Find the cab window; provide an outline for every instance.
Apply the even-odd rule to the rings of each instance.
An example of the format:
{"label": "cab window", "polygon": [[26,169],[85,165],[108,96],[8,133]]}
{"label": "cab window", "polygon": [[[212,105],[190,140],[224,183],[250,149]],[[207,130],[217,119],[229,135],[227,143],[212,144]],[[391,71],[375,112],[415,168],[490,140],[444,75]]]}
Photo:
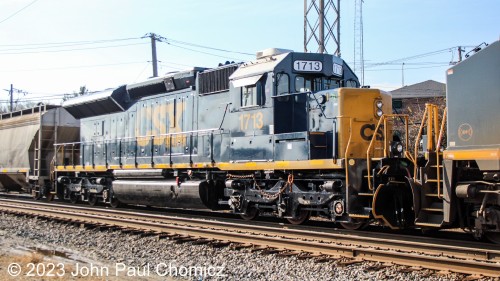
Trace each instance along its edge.
{"label": "cab window", "polygon": [[284,73],[279,73],[275,76],[277,77],[276,88],[276,95],[282,95],[290,93],[289,78],[288,74]]}
{"label": "cab window", "polygon": [[260,99],[259,95],[261,91],[258,90],[260,83],[255,84],[257,85],[251,85],[243,87],[242,88],[242,92],[241,105],[242,107],[255,106],[259,105],[259,101]]}
{"label": "cab window", "polygon": [[312,91],[312,88],[311,81],[301,76],[296,76],[295,81],[295,91],[298,92],[307,92]]}
{"label": "cab window", "polygon": [[331,89],[335,89],[340,87],[340,80],[331,79],[325,78],[323,81],[323,90]]}
{"label": "cab window", "polygon": [[348,79],[350,80],[345,81],[345,87],[351,88],[355,88],[359,87],[359,84],[357,83],[358,82],[352,79]]}
{"label": "cab window", "polygon": [[316,77],[317,78],[307,77],[297,75],[295,79],[295,91],[298,92],[305,92],[318,91],[322,89],[322,78]]}

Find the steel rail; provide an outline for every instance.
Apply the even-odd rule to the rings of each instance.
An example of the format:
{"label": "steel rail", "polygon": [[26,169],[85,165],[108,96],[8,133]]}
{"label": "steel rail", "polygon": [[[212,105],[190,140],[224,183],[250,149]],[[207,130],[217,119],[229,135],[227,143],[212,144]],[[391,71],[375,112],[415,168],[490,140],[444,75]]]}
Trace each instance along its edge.
{"label": "steel rail", "polygon": [[[250,224],[244,221],[236,222],[219,221],[212,218],[190,218],[161,214],[137,213],[137,211],[126,211],[114,209],[97,209],[93,207],[69,205],[56,205],[40,202],[30,202],[31,205],[44,206],[66,210],[73,210],[79,212],[86,212],[92,214],[101,214],[106,213],[112,215],[126,216],[132,218],[143,220],[158,220],[164,223],[172,223],[181,225],[198,226],[204,227],[208,225],[230,231],[244,231],[256,233],[263,233],[281,236],[285,235],[290,238],[299,239],[306,237],[313,239],[345,244],[348,245],[356,244],[363,247],[372,246],[376,243],[378,247],[382,247],[410,251],[416,251],[419,249],[426,249],[421,251],[424,254],[443,255],[451,255],[458,258],[483,260],[488,261],[496,261],[500,262],[500,246],[492,244],[474,243],[425,237],[403,236],[395,234],[379,233],[374,233],[363,231],[353,231],[349,232],[342,230],[337,230],[325,228],[314,228],[310,230],[306,230],[299,226],[273,224],[265,225]],[[7,202],[24,204],[22,200],[16,200],[0,199],[0,202]]]}
{"label": "steel rail", "polygon": [[[101,213],[82,213],[83,207],[72,208],[50,205],[49,207],[38,204],[37,206],[23,206],[22,203],[0,202],[0,210],[27,213],[31,215],[70,220],[75,219],[82,222],[94,224],[104,224],[128,228],[192,237],[197,237],[243,244],[251,244],[264,247],[300,252],[305,252],[315,255],[323,255],[337,257],[346,257],[361,260],[388,262],[410,266],[417,266],[437,270],[448,270],[461,273],[496,277],[500,275],[500,263],[491,260],[492,255],[498,257],[500,252],[496,250],[484,251],[482,255],[465,258],[459,257],[452,251],[454,246],[439,245],[411,242],[412,250],[404,250],[401,246],[407,243],[403,241],[388,241],[381,238],[375,240],[371,238],[363,244],[359,243],[361,237],[350,237],[346,235],[337,235],[330,233],[318,233],[310,231],[244,225],[232,223],[191,219],[171,217],[152,215],[147,215],[148,219],[159,219],[163,221],[156,221],[144,220],[144,214],[137,215],[114,210],[106,215],[101,208]],[[445,246],[440,254],[431,254],[431,252],[439,246]],[[339,243],[338,239],[342,239],[345,243]],[[478,249],[469,248],[470,252]],[[115,217],[109,217],[110,213]],[[118,215],[130,217],[118,217]]]}

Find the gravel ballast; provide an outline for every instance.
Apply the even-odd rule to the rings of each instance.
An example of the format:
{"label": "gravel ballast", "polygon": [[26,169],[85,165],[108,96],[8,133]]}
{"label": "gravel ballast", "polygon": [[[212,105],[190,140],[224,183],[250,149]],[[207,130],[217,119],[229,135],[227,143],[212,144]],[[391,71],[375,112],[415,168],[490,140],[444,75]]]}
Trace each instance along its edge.
{"label": "gravel ballast", "polygon": [[[264,254],[247,250],[235,250],[228,247],[215,248],[209,245],[195,245],[190,242],[179,244],[169,239],[159,239],[155,236],[143,237],[139,235],[127,234],[117,231],[89,229],[33,218],[3,214],[0,217],[0,243],[1,255],[14,255],[21,250],[32,251],[37,248],[42,249],[41,253],[63,253],[66,263],[70,264],[71,271],[76,271],[78,275],[78,269],[95,267],[91,277],[116,277],[116,274],[136,281],[140,276],[144,279],[169,280],[185,279],[192,280],[462,280],[466,275],[451,273],[440,274],[430,270],[406,270],[407,267],[394,265],[381,268],[374,262],[365,262],[344,266],[337,265],[339,261],[318,262],[313,259],[299,259],[295,256],[282,257],[274,254]],[[7,265],[1,265],[0,270],[4,275]],[[64,277],[71,277],[68,269]],[[77,277],[82,277],[87,272],[83,271]],[[108,269],[102,272],[96,269]],[[108,276],[97,276],[101,273]]]}

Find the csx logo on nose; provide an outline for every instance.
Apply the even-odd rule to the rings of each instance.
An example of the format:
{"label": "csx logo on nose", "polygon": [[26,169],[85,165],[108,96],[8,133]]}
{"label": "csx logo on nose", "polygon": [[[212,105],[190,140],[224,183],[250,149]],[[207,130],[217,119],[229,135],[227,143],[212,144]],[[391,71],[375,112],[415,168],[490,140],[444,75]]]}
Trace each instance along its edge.
{"label": "csx logo on nose", "polygon": [[[367,141],[370,141],[372,138],[373,137],[376,126],[375,124],[366,124],[361,127],[360,134],[363,139]],[[377,131],[376,134],[376,140],[380,141],[383,140],[383,126],[380,126]]]}

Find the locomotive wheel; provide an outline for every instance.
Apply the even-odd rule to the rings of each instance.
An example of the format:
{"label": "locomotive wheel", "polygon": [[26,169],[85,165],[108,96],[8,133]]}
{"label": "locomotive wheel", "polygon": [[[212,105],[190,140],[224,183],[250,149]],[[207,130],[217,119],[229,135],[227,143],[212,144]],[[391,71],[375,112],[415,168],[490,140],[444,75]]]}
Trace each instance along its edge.
{"label": "locomotive wheel", "polygon": [[359,230],[364,228],[370,224],[366,221],[360,220],[354,220],[353,218],[353,221],[348,223],[344,222],[340,222],[340,225],[344,228],[350,230]]}
{"label": "locomotive wheel", "polygon": [[496,244],[500,244],[500,233],[498,232],[486,232],[485,234],[485,238],[489,240],[491,242]]}
{"label": "locomotive wheel", "polygon": [[255,219],[258,215],[259,214],[259,210],[254,207],[249,207],[248,209],[247,207],[247,212],[244,214],[240,214],[240,215],[243,219],[248,221],[251,220]]}
{"label": "locomotive wheel", "polygon": [[98,200],[97,195],[95,194],[89,194],[88,202],[90,206],[95,206],[97,204]]}
{"label": "locomotive wheel", "polygon": [[112,208],[118,208],[120,205],[120,201],[116,198],[111,198],[110,204]]}
{"label": "locomotive wheel", "polygon": [[77,202],[78,204],[79,198],[75,192],[71,192],[69,198],[71,203],[76,204]]}
{"label": "locomotive wheel", "polygon": [[286,218],[288,222],[294,225],[299,225],[307,221],[310,217],[310,211],[306,210],[300,210],[299,215],[298,217],[294,218]]}

